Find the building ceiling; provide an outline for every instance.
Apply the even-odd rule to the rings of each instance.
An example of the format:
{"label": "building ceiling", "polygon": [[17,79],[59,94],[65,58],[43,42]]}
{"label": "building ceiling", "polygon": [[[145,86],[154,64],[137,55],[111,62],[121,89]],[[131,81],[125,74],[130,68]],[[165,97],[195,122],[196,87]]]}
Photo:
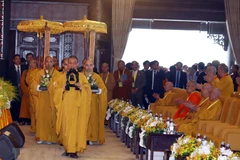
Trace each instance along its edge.
{"label": "building ceiling", "polygon": [[[177,20],[200,21],[218,21],[223,22],[225,21],[225,17],[224,0],[136,0],[136,4],[134,13],[133,18],[148,19],[152,19]],[[91,0],[27,0],[30,1],[37,1],[56,2],[87,3]],[[108,4],[111,5],[111,0],[102,0],[103,2]],[[15,1],[25,1],[23,0],[12,0]]]}
{"label": "building ceiling", "polygon": [[[224,0],[136,0],[136,4],[134,13],[133,18],[146,19],[152,19],[177,20],[198,21],[218,21],[223,22],[225,21],[225,17]],[[57,2],[61,2],[82,3],[89,3],[90,0],[27,0],[30,1],[36,1]],[[101,0],[110,5],[112,0]],[[12,0],[15,1],[25,1],[23,0]]]}

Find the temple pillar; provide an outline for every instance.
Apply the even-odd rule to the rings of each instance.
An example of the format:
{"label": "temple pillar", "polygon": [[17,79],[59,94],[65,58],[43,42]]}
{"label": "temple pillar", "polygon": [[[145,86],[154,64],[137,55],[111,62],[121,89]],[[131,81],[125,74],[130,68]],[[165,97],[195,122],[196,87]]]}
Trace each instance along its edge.
{"label": "temple pillar", "polygon": [[3,51],[2,49],[3,53],[3,58],[5,59],[9,59],[9,55],[10,49],[9,42],[10,26],[11,4],[11,0],[4,0],[4,11],[3,15],[4,13],[3,27],[2,25],[3,29],[3,45],[2,43]]}
{"label": "temple pillar", "polygon": [[101,64],[105,62],[109,64],[111,63],[111,38],[111,32],[112,16],[112,12],[111,8],[112,2],[111,0],[89,0],[88,17],[89,20],[93,20],[103,22],[107,24],[108,32],[107,34],[97,33],[96,37],[95,54],[95,62],[94,62],[99,72],[100,70],[101,72]]}

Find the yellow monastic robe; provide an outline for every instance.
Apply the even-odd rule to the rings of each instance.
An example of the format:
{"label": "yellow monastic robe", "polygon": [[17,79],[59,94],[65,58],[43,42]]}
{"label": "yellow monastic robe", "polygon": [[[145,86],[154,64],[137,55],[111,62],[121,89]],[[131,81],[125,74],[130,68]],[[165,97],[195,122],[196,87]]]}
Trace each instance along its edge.
{"label": "yellow monastic robe", "polygon": [[[53,82],[58,78],[60,74],[56,69],[52,69],[50,72],[51,77],[50,82],[48,86],[48,90],[46,91],[41,91],[37,93],[38,98],[36,100],[36,106],[35,104],[36,110],[36,140],[40,140],[50,142],[57,142],[56,127],[56,109],[53,102]],[[40,85],[40,84],[42,80],[42,76],[45,75],[45,70],[42,69],[38,71],[33,83],[33,87],[37,90],[37,86]]]}
{"label": "yellow monastic robe", "polygon": [[91,94],[91,90],[87,80],[85,76],[81,73],[79,73],[79,79],[82,86],[81,90],[76,90],[71,86],[69,91],[65,91],[66,79],[66,73],[64,73],[55,81],[54,88],[54,102],[57,112],[56,133],[61,137],[63,145],[67,153],[73,153],[78,152],[82,153],[86,148],[87,134],[87,130],[90,113]]}
{"label": "yellow monastic robe", "polygon": [[108,102],[112,100],[113,98],[113,90],[116,84],[113,74],[112,74],[109,72],[105,74],[101,73],[101,77],[106,86],[108,95]]}
{"label": "yellow monastic robe", "polygon": [[219,82],[219,78],[216,76],[214,76],[214,78],[211,84],[212,84],[216,89]]}
{"label": "yellow monastic robe", "polygon": [[150,109],[151,109],[153,114],[157,113],[161,113],[159,112],[162,105],[163,106],[169,106],[174,105],[174,100],[175,94],[172,90],[164,93],[164,96],[161,100],[161,97],[160,99],[155,101],[155,103],[151,103],[150,105]]}
{"label": "yellow monastic robe", "polygon": [[95,79],[99,89],[102,89],[102,93],[99,95],[95,93],[92,93],[91,100],[91,109],[89,121],[88,125],[87,138],[89,140],[94,142],[98,142],[101,144],[105,143],[105,135],[104,122],[106,114],[107,104],[107,88],[106,88],[104,83],[99,75],[95,73],[93,73],[92,76],[93,79]]}
{"label": "yellow monastic robe", "polygon": [[29,69],[26,77],[26,82],[28,85],[29,93],[30,107],[31,123],[31,132],[34,133],[36,132],[36,102],[38,102],[38,93],[35,87],[33,82],[36,77],[37,73],[40,70],[37,68],[35,69]]}
{"label": "yellow monastic robe", "polygon": [[224,99],[231,95],[234,91],[234,87],[232,79],[227,73],[226,75],[221,78],[220,79],[218,84],[217,82],[216,88],[218,88],[221,92],[221,97]]}
{"label": "yellow monastic robe", "polygon": [[187,135],[191,135],[192,133],[196,128],[197,124],[199,120],[217,120],[219,118],[221,111],[222,107],[222,103],[218,98],[217,100],[210,102],[212,103],[208,106],[206,106],[198,111],[195,115],[192,121],[186,124],[184,124],[180,126],[178,131],[180,132],[184,132]]}
{"label": "yellow monastic robe", "polygon": [[207,107],[211,105],[212,102],[209,100],[209,97],[205,98],[202,98],[198,105],[197,106],[198,110],[197,108],[197,112],[189,112],[189,114],[183,119],[178,119],[174,120],[174,123],[178,126],[176,127],[180,127],[183,123],[184,124],[188,123],[192,121],[196,115],[197,114],[202,111],[206,109]]}
{"label": "yellow monastic robe", "polygon": [[30,119],[31,118],[30,109],[30,103],[29,92],[28,85],[26,81],[26,77],[28,73],[28,70],[24,70],[21,77],[20,84],[21,89],[23,94],[22,97],[21,102],[20,113],[19,118],[26,118]]}

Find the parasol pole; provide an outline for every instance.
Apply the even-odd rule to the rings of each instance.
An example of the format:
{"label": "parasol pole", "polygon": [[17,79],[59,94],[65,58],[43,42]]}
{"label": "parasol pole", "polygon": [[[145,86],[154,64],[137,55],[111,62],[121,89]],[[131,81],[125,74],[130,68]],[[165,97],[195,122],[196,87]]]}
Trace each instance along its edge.
{"label": "parasol pole", "polygon": [[88,48],[89,50],[88,46],[89,48],[88,41],[87,34],[84,34],[84,59],[88,58]]}
{"label": "parasol pole", "polygon": [[37,38],[38,36],[37,40],[38,38],[38,45],[37,43],[38,47],[38,68],[40,68],[41,64],[40,66],[41,60],[41,33],[37,33]]}
{"label": "parasol pole", "polygon": [[44,61],[46,57],[49,56],[50,44],[50,29],[51,28],[47,27],[47,22],[46,25],[44,29],[44,56],[43,54]]}
{"label": "parasol pole", "polygon": [[95,46],[96,32],[95,30],[91,30],[90,32],[89,41],[89,57],[94,63],[95,50]]}

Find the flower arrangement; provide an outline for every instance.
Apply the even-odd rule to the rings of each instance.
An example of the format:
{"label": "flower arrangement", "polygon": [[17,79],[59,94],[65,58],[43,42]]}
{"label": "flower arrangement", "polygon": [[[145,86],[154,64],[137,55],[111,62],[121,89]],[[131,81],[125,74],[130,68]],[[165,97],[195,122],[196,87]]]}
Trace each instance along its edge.
{"label": "flower arrangement", "polygon": [[228,148],[220,149],[215,146],[211,141],[207,141],[206,139],[197,139],[191,136],[182,136],[177,139],[177,143],[174,143],[171,147],[172,154],[169,160],[175,160],[175,158],[180,157],[186,157],[187,160],[236,160],[240,159],[239,155],[237,154],[233,154],[233,153],[230,149],[230,147]]}
{"label": "flower arrangement", "polygon": [[157,118],[156,118],[152,117],[154,118],[149,119],[147,123],[143,128],[146,132],[145,131],[145,136],[146,136],[151,133],[158,133],[163,134],[163,133],[166,129],[167,126],[166,123],[165,123]]}
{"label": "flower arrangement", "polygon": [[10,102],[15,99],[17,98],[16,89],[14,86],[12,86],[10,82],[6,81],[5,81],[2,79],[0,79],[0,117],[1,115],[1,110],[5,109],[9,109],[10,107]]}
{"label": "flower arrangement", "polygon": [[87,76],[88,83],[89,83],[92,90],[97,90],[98,88],[98,86],[95,78],[94,80],[91,73],[90,75]]}
{"label": "flower arrangement", "polygon": [[50,81],[50,80],[52,77],[52,75],[50,73],[50,69],[49,66],[47,70],[46,68],[44,75],[42,75],[42,79],[41,82],[40,87],[45,87],[45,88],[49,85]]}
{"label": "flower arrangement", "polygon": [[196,138],[189,136],[182,136],[178,138],[177,143],[174,143],[172,147],[172,152],[176,158],[177,157],[179,156],[181,157],[185,157],[190,156],[191,153],[194,152],[199,145],[199,143]]}

